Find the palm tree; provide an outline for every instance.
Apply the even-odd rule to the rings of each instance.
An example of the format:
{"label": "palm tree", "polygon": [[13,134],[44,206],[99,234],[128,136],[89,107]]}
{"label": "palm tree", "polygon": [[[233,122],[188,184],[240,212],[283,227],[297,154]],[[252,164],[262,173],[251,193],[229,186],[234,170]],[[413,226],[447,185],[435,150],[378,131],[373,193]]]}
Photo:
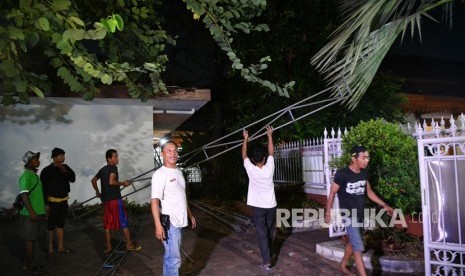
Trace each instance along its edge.
{"label": "palm tree", "polygon": [[444,8],[445,19],[451,24],[452,12],[454,0],[343,0],[341,6],[341,12],[345,18],[342,24],[334,32],[331,39],[312,59],[312,64],[323,74],[328,85],[336,85],[332,95],[336,96],[340,93],[354,93],[346,102],[351,110],[356,106],[366,91],[374,77],[382,61],[396,39],[402,34],[402,40],[409,27],[412,38],[417,29],[421,39],[421,20],[425,17],[436,21],[428,12],[439,7]]}

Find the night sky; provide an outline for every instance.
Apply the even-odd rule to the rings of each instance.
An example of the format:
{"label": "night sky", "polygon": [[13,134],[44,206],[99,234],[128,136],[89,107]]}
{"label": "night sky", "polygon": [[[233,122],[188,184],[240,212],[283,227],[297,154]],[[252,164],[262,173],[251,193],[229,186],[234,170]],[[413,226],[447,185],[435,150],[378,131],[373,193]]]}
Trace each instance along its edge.
{"label": "night sky", "polygon": [[449,28],[445,22],[441,21],[442,11],[441,9],[431,14],[440,23],[434,22],[428,18],[424,17],[422,24],[422,42],[420,42],[418,31],[416,30],[414,39],[411,38],[410,31],[406,33],[402,44],[400,44],[400,38],[394,45],[389,54],[426,57],[456,61],[461,61],[465,62],[465,4],[456,4],[453,11],[453,21],[452,28]]}

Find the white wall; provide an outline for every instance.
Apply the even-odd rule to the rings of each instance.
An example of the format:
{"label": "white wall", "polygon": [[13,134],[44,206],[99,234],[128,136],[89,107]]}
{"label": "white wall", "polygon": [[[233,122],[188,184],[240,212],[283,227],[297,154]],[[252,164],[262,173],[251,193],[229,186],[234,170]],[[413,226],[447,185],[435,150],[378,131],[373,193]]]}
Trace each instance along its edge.
{"label": "white wall", "polygon": [[[80,203],[96,195],[89,181],[105,163],[105,153],[107,149],[112,148],[117,149],[119,156],[119,170],[120,180],[129,179],[153,169],[153,106],[109,105],[61,105],[18,105],[14,107],[0,107],[0,207],[10,207],[18,190],[18,179],[24,169],[21,160],[24,153],[29,150],[41,153],[39,173],[46,166],[51,163],[51,151],[55,146],[65,150],[66,163],[76,172],[77,181],[71,184],[70,203],[77,199]],[[129,196],[129,200],[140,203],[149,202],[150,188],[148,188]],[[136,182],[136,187],[142,187],[151,180]],[[122,193],[123,195],[134,190],[129,186]],[[150,177],[152,172],[143,177]]]}

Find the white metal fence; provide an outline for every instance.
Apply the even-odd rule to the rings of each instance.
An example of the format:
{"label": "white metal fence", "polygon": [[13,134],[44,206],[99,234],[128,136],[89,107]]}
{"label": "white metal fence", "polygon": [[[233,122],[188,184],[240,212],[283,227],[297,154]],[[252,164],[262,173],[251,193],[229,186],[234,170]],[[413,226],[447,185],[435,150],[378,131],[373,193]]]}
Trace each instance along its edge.
{"label": "white metal fence", "polygon": [[292,142],[279,145],[275,148],[275,166],[274,181],[277,183],[302,183],[302,168],[301,147],[301,143],[297,141]]}
{"label": "white metal fence", "polygon": [[326,183],[327,179],[325,168],[325,140],[333,138],[337,140],[339,145],[332,143],[329,153],[332,157],[336,152],[340,155],[341,148],[340,144],[341,136],[341,131],[332,129],[330,133],[324,132],[325,137],[305,140],[301,141],[294,141],[278,145],[275,149],[275,173],[274,178],[277,183],[304,183],[306,186],[323,190],[326,196]]}
{"label": "white metal fence", "polygon": [[[330,168],[329,164],[334,158],[342,155],[342,135],[347,133],[346,129],[342,132],[339,128],[337,132],[333,129],[329,132],[325,129],[323,138],[310,139],[299,142],[295,141],[280,145],[275,149],[275,182],[282,183],[295,183],[297,182],[304,183],[305,191],[309,193],[328,196],[329,187],[332,182],[335,171]],[[341,220],[336,213],[335,223],[332,224],[329,229],[331,237],[345,235],[345,229],[342,225]],[[338,209],[339,203],[336,195],[334,205],[334,209]]]}

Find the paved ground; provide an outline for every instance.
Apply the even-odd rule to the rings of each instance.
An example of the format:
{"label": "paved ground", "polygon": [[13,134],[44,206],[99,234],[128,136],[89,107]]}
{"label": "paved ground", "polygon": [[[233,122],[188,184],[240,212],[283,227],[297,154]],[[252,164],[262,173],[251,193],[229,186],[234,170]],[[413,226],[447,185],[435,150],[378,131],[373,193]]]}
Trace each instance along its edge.
{"label": "paved ground", "polygon": [[[235,233],[226,226],[197,209],[193,208],[198,224],[196,229],[186,229],[183,233],[183,249],[194,263],[184,256],[181,271],[181,275],[318,275],[340,275],[337,269],[338,263],[326,259],[315,253],[317,243],[329,240],[326,229],[323,229],[277,236],[276,243],[277,259],[272,273],[261,272],[256,266],[261,260],[253,227],[243,234]],[[65,238],[68,247],[74,249],[74,253],[57,255],[56,261],[47,261],[44,253],[39,248],[39,263],[45,265],[49,275],[96,275],[107,257],[104,253],[104,235],[101,217],[95,217],[68,224],[65,230]],[[140,253],[129,253],[115,275],[162,275],[162,261],[163,247],[161,243],[154,238],[152,218],[147,214],[129,218],[134,225],[137,219],[145,223],[135,241],[143,247]],[[21,275],[21,269],[20,262],[22,247],[19,241],[15,222],[1,221],[0,230],[1,237],[0,252],[1,275]],[[132,234],[136,236],[136,231],[132,228]],[[116,238],[122,238],[118,232]]]}

